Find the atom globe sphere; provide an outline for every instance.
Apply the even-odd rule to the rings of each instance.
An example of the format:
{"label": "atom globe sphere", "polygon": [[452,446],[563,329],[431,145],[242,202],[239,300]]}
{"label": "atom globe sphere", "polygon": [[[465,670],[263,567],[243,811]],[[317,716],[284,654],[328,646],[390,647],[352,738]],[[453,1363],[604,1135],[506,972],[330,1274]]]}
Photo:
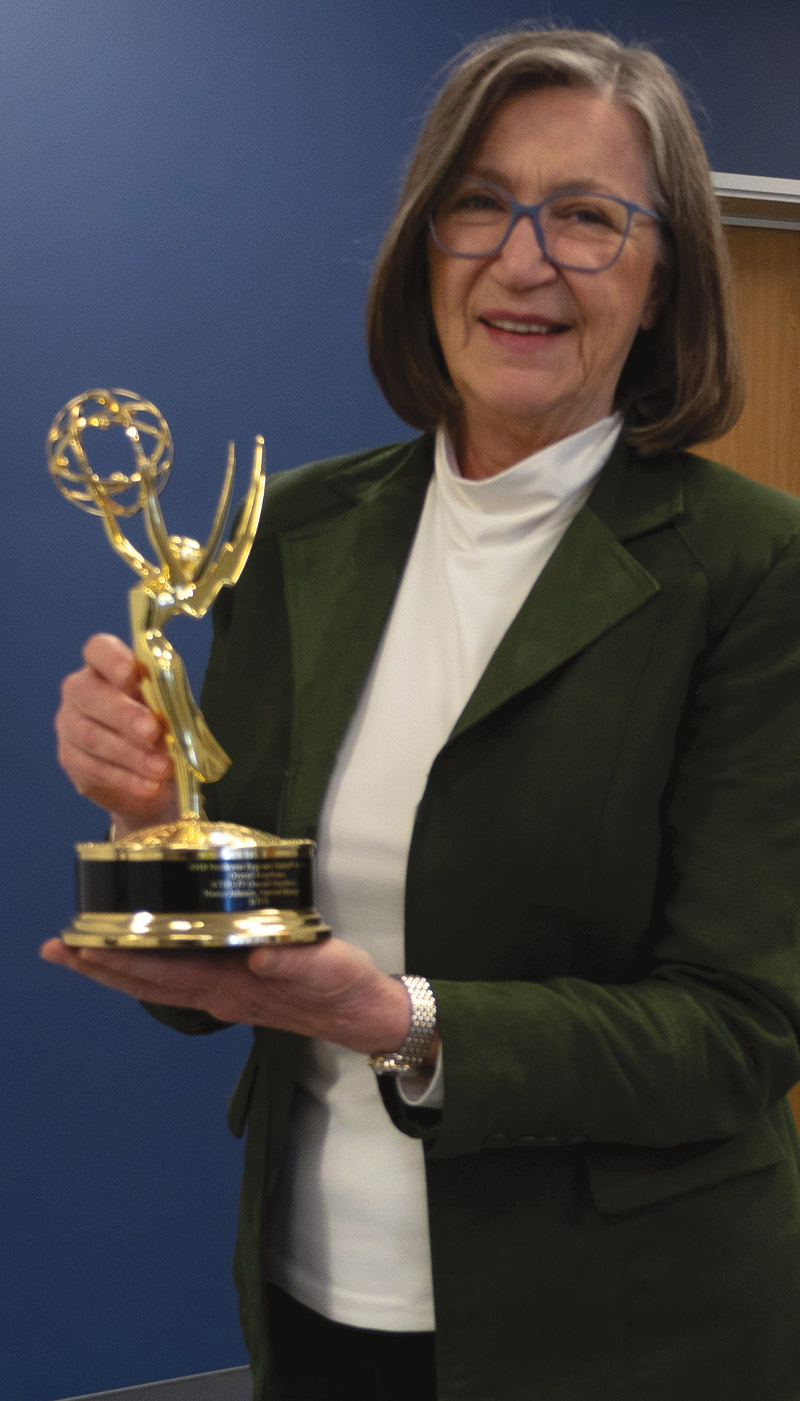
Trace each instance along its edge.
{"label": "atom globe sphere", "polygon": [[[127,518],[135,515],[143,506],[145,477],[159,494],[167,480],[172,465],[173,447],[170,430],[164,418],[153,404],[130,391],[99,389],[77,396],[62,408],[49,431],[47,447],[49,470],[60,492],[69,500],[90,514],[101,515],[109,507],[115,516]],[[130,466],[125,462],[103,477],[92,468],[84,436],[98,431],[105,433],[116,428],[120,430],[110,445],[115,451],[119,447],[133,459]]]}

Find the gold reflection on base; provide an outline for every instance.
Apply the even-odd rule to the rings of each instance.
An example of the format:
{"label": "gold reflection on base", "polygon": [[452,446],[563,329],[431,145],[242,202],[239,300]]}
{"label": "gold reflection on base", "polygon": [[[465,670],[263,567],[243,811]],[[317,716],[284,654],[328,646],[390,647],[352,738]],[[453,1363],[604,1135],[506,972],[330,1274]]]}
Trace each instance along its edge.
{"label": "gold reflection on base", "polygon": [[111,914],[105,913],[79,913],[62,936],[63,942],[71,947],[134,949],[185,949],[197,952],[203,949],[243,948],[294,943],[313,943],[331,934],[316,910],[290,910],[264,909],[239,915],[219,912],[189,915],[161,915],[144,912]]}

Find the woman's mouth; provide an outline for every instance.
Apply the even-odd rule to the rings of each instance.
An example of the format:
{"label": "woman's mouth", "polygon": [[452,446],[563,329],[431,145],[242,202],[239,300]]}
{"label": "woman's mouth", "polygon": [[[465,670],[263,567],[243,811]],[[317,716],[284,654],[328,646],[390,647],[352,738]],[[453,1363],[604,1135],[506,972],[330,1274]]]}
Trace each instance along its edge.
{"label": "woman's mouth", "polygon": [[491,331],[502,331],[515,336],[550,336],[557,335],[567,329],[563,322],[551,321],[544,317],[516,317],[488,315],[480,318],[483,325]]}
{"label": "woman's mouth", "polygon": [[510,335],[521,339],[534,337],[541,338],[552,337],[563,333],[569,329],[567,325],[549,319],[536,316],[490,315],[478,317],[480,321],[494,337],[499,336],[506,337]]}

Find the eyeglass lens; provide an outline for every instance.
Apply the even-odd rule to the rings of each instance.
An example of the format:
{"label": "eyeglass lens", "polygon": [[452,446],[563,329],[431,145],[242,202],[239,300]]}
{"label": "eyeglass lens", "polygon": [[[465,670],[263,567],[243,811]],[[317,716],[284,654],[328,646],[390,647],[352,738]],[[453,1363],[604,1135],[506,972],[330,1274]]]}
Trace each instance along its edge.
{"label": "eyeglass lens", "polygon": [[[626,238],[629,222],[629,212],[625,204],[612,198],[593,194],[565,194],[551,197],[538,207],[539,223],[547,257],[556,262],[587,270],[603,268],[614,260]],[[455,181],[448,189],[432,220],[437,238],[444,251],[459,255],[484,256],[496,251],[503,242],[514,215],[514,209],[508,197],[496,187],[466,179]]]}

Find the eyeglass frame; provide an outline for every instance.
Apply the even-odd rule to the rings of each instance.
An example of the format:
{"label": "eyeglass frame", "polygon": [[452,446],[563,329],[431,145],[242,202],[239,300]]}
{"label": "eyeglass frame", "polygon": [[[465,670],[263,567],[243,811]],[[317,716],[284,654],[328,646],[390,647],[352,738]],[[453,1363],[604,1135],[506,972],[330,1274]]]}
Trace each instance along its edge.
{"label": "eyeglass frame", "polygon": [[[496,256],[504,247],[520,219],[525,216],[529,217],[533,226],[538,245],[544,259],[553,266],[567,270],[594,274],[608,270],[620,257],[629,236],[633,215],[639,212],[668,229],[668,221],[655,211],[620,197],[595,191],[577,190],[561,190],[534,204],[525,205],[519,202],[504,188],[491,182],[475,178],[474,183],[476,187],[497,193],[510,205],[511,213],[506,231],[499,243],[487,251],[478,253],[453,251],[444,246],[437,235],[435,227],[435,211],[431,209],[428,215],[428,227],[434,242],[441,252],[450,257],[477,259]],[[538,213],[545,205],[571,195],[607,199],[624,207],[627,213],[627,221],[617,252],[609,262],[599,267],[588,268],[563,262],[551,256],[548,252]]]}

